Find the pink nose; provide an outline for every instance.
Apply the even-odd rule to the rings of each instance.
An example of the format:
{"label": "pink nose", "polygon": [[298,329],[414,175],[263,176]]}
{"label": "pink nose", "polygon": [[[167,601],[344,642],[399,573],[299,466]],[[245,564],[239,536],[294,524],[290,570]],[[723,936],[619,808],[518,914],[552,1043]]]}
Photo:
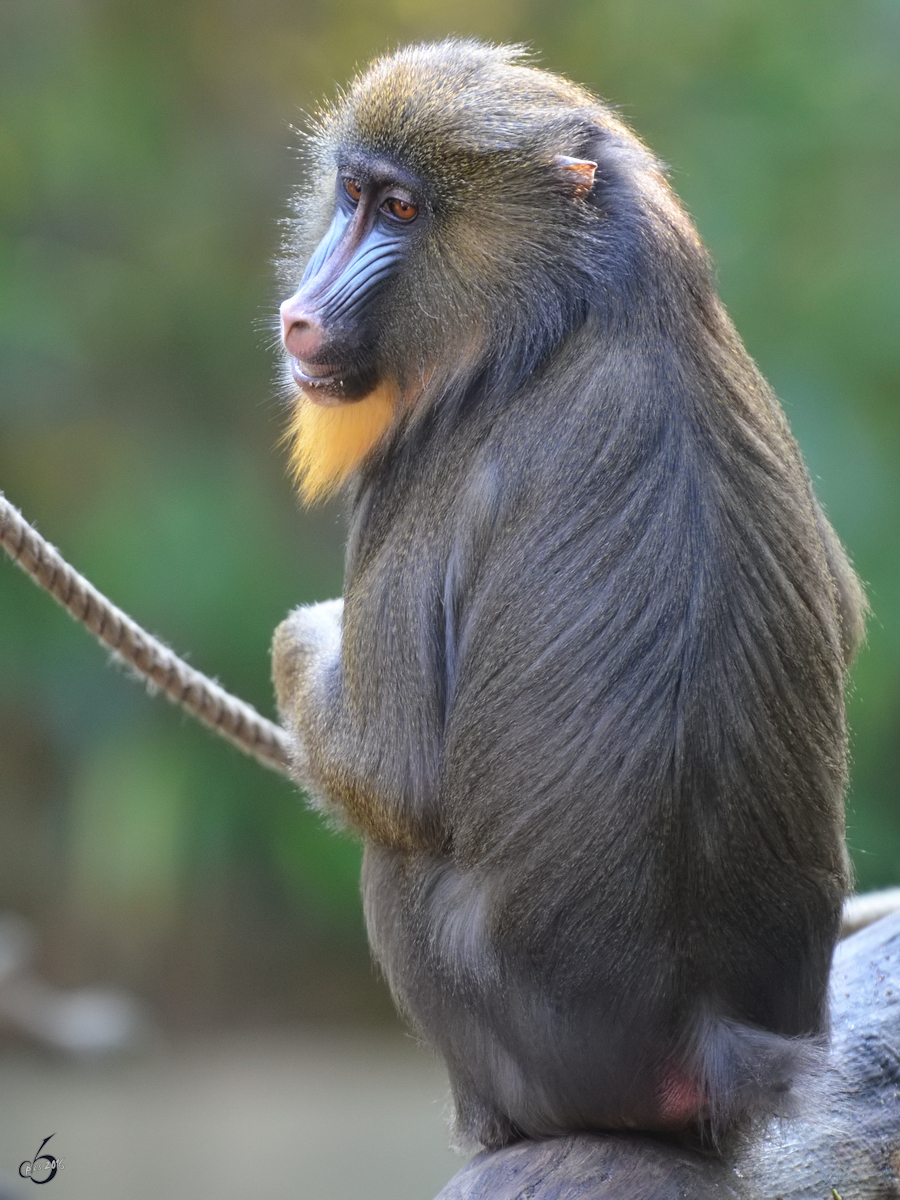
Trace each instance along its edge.
{"label": "pink nose", "polygon": [[314,314],[308,311],[295,295],[282,303],[280,310],[284,344],[289,354],[295,358],[307,361],[313,359],[325,344],[325,330]]}

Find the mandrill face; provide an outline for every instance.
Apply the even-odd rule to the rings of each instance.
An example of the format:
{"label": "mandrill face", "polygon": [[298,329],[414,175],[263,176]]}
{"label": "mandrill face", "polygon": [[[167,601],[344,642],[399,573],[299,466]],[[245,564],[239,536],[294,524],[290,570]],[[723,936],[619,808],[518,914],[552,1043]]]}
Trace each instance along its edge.
{"label": "mandrill face", "polygon": [[372,392],[378,381],[377,322],[373,320],[373,305],[419,239],[426,237],[430,218],[422,182],[400,168],[357,151],[343,156],[343,166],[336,171],[333,220],[304,271],[298,291],[281,305],[282,332],[292,378],[314,404],[332,405],[357,401]]}
{"label": "mandrill face", "polygon": [[[290,261],[304,264],[295,292],[281,306],[281,331],[294,410],[289,435],[294,439],[294,467],[307,499],[337,488],[388,434],[436,403],[454,377],[463,389],[478,371],[526,377],[573,323],[584,318],[595,282],[586,267],[593,255],[589,244],[604,222],[591,150],[596,118],[616,124],[588,93],[550,74],[510,64],[508,52],[467,44],[413,47],[375,65],[320,122],[313,139],[313,191],[302,202]],[[510,77],[527,89],[529,108],[509,89]],[[358,409],[324,418],[315,409]]]}

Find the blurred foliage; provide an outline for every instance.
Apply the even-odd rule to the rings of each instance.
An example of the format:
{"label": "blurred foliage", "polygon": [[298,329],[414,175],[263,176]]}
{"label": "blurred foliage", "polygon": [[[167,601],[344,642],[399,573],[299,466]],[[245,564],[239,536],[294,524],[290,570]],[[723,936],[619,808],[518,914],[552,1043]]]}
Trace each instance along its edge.
{"label": "blurred foliage", "polygon": [[[862,887],[900,882],[900,405],[900,74],[897,0],[681,0],[495,0],[495,4],[334,0],[3,0],[0,21],[0,486],[95,584],[144,624],[265,711],[271,711],[267,642],[288,607],[340,590],[342,528],[338,509],[300,516],[285,480],[272,344],[276,297],[270,265],[297,172],[290,128],[373,54],[408,40],[457,33],[532,43],[543,62],[609,97],[663,158],[718,262],[723,295],[748,345],[784,400],[828,510],[868,585],[874,613],[851,704],[855,758],[848,827]],[[106,667],[97,647],[11,567],[0,562],[0,904],[34,916],[45,932],[49,974],[68,982],[114,977],[151,995],[173,1019],[185,1021],[320,1011],[334,1014],[376,1007],[356,896],[358,847],[326,830],[287,786]]]}

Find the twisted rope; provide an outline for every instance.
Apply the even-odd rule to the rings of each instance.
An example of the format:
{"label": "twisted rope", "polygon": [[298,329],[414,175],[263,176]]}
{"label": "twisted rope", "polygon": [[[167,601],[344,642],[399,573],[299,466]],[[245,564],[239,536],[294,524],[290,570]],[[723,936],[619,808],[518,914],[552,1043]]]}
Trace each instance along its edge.
{"label": "twisted rope", "polygon": [[34,529],[0,491],[0,542],[8,554],[29,576],[114,653],[116,657],[143,676],[152,689],[158,689],[227,740],[268,767],[288,775],[292,747],[286,732],[191,666],[116,607],[64,560],[58,552]]}

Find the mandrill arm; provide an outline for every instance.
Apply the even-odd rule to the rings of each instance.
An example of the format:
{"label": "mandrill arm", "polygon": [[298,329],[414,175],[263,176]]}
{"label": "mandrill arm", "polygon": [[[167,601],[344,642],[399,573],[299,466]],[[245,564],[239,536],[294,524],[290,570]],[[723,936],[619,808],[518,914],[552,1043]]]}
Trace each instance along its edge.
{"label": "mandrill arm", "polygon": [[[276,629],[272,647],[274,683],[279,714],[294,743],[292,776],[312,797],[315,804],[377,845],[406,853],[432,849],[442,845],[441,819],[434,806],[434,761],[436,757],[435,702],[414,664],[404,663],[402,648],[391,643],[389,622],[351,626],[344,616],[344,600],[338,599],[297,609]],[[396,695],[379,696],[371,684],[379,669],[369,656],[374,647],[375,653],[391,656],[395,667],[407,666],[400,674]],[[347,660],[357,669],[347,670]]]}

